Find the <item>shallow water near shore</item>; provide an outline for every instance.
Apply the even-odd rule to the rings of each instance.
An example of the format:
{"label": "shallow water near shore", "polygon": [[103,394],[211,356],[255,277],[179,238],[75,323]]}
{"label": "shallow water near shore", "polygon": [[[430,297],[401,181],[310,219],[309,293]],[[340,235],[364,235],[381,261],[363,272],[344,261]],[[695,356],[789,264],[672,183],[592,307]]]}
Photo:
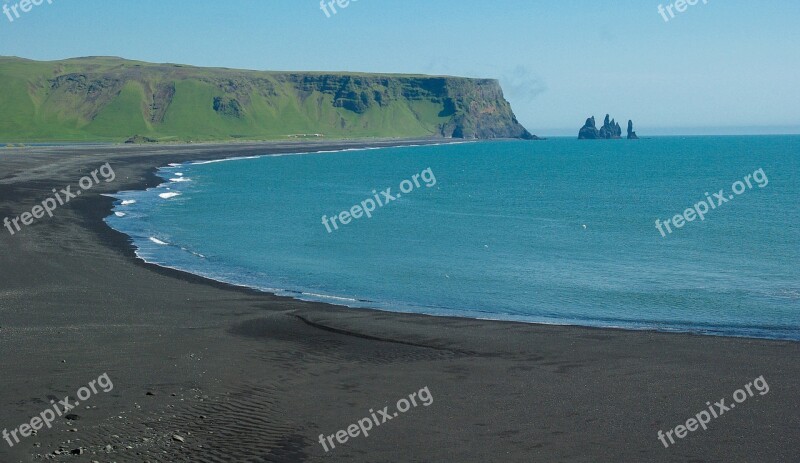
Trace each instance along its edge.
{"label": "shallow water near shore", "polygon": [[[155,264],[180,269],[222,281],[304,299],[386,310],[479,318],[800,340],[800,137],[766,136],[762,137],[669,137],[628,141],[586,141],[555,139],[544,142],[492,142],[248,158],[219,162],[172,165],[159,170],[166,183],[144,192],[121,192],[108,225],[131,236],[141,258]],[[750,181],[751,187],[699,218],[661,236],[654,220],[666,221],[721,190],[732,195],[732,184],[762,168],[768,182]],[[431,175],[418,178],[419,186],[366,216],[335,227],[323,225],[322,216],[335,217],[390,187],[395,197],[402,183],[429,168]]]}

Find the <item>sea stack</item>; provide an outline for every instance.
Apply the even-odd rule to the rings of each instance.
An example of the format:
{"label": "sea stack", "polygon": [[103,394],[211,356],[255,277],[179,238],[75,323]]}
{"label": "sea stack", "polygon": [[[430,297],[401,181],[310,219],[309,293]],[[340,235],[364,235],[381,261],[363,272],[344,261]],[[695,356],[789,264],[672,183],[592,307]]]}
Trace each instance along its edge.
{"label": "sea stack", "polygon": [[636,133],[633,129],[633,124],[632,120],[628,120],[627,138],[630,140],[638,140],[639,138]]}
{"label": "sea stack", "polygon": [[[620,124],[618,123],[607,114],[604,120],[603,126],[598,131],[594,116],[587,119],[585,125],[579,130],[579,139],[622,139],[622,130]],[[628,126],[628,139],[638,139],[638,138],[632,128],[632,121],[629,121]]]}
{"label": "sea stack", "polygon": [[579,134],[579,139],[595,139],[599,138],[599,131],[597,130],[594,115],[586,120],[585,125],[580,129]]}
{"label": "sea stack", "polygon": [[613,119],[610,119],[608,113],[605,117],[603,127],[599,130],[600,138],[605,139],[621,139],[621,128],[617,122]]}

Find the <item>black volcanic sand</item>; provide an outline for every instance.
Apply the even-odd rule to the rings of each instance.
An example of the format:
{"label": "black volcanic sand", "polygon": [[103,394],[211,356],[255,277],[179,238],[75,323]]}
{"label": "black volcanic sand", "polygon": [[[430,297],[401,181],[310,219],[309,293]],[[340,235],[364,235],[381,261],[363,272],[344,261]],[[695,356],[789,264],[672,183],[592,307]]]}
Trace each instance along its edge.
{"label": "black volcanic sand", "polygon": [[[12,448],[0,440],[0,462],[34,461],[117,462],[292,462],[315,461],[376,462],[795,462],[800,448],[800,343],[523,324],[395,314],[302,302],[220,284],[183,273],[147,265],[135,258],[127,238],[102,223],[113,201],[98,194],[157,185],[154,168],[173,162],[281,152],[331,149],[330,144],[263,144],[160,146],[75,146],[0,150],[0,218],[19,214],[108,161],[117,173],[116,181],[95,188],[14,236],[0,229],[0,428],[13,429],[43,411],[54,397],[75,396],[77,389],[106,372],[115,385],[111,392],[97,394],[73,411],[79,419],[61,420]],[[327,453],[317,441],[319,434],[331,435],[369,414],[427,386],[435,401],[428,407],[418,407]],[[672,429],[722,397],[729,404],[734,391],[763,374],[771,391],[755,396],[666,450],[657,438],[656,431]],[[53,455],[53,451],[84,448],[81,456]],[[340,142],[338,148],[358,146],[358,142]],[[396,145],[402,142],[388,140],[370,145]]]}

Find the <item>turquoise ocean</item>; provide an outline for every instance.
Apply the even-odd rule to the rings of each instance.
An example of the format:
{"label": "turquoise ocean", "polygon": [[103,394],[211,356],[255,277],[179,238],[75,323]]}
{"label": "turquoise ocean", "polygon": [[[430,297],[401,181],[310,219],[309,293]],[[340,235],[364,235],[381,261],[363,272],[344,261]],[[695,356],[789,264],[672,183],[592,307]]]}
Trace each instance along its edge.
{"label": "turquoise ocean", "polygon": [[[120,191],[108,225],[130,236],[140,257],[148,262],[295,298],[364,308],[470,318],[800,340],[800,136],[762,136],[754,137],[661,137],[631,141],[581,141],[563,138],[539,142],[501,141],[258,157],[166,166],[158,171],[165,183],[146,191]],[[714,204],[704,216],[675,228],[674,217],[710,197]],[[370,198],[389,202],[357,220],[339,215]],[[659,233],[655,221],[670,221],[672,233]],[[387,201],[380,193],[388,188],[397,199]],[[713,197],[722,189],[725,202]]]}

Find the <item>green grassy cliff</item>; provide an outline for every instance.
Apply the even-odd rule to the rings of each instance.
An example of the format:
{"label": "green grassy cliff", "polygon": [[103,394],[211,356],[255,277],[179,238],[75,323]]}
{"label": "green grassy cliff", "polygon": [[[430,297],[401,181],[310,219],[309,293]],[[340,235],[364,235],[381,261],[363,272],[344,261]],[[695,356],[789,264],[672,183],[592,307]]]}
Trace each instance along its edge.
{"label": "green grassy cliff", "polygon": [[136,135],[138,140],[179,141],[259,140],[295,137],[358,138],[369,137],[517,138],[535,138],[518,123],[496,80],[414,75],[390,75],[347,73],[267,72],[195,67],[171,64],[153,64],[108,57],[80,58],[49,62],[40,62],[17,58],[0,57],[0,140],[7,142],[60,141],[123,141]]}

